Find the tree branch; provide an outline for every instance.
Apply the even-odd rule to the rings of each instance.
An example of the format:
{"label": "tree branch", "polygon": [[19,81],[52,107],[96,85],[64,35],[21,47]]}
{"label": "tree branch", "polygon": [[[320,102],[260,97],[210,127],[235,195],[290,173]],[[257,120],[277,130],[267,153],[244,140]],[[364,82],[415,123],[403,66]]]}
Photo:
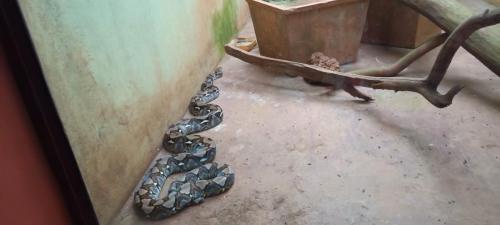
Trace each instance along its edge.
{"label": "tree branch", "polygon": [[491,11],[487,10],[482,14],[474,16],[470,18],[458,26],[447,39],[435,61],[434,65],[427,79],[429,85],[435,89],[440,83],[444,77],[449,66],[454,56],[461,45],[476,31],[484,27],[491,26],[500,23],[500,8]]}
{"label": "tree branch", "polygon": [[496,9],[470,18],[460,25],[447,39],[437,58],[430,74],[425,78],[384,77],[376,77],[328,70],[317,66],[262,56],[244,51],[236,47],[231,43],[225,46],[226,53],[249,63],[261,66],[265,68],[293,75],[301,76],[308,79],[328,84],[337,88],[353,86],[362,86],[377,89],[381,89],[399,91],[407,91],[419,93],[433,105],[440,108],[445,107],[451,104],[454,97],[463,87],[459,85],[452,87],[446,94],[442,95],[437,91],[437,87],[442,80],[459,46],[475,31],[484,27],[500,23],[500,9]]}
{"label": "tree branch", "polygon": [[461,87],[454,88],[444,95],[439,94],[437,91],[430,89],[426,83],[426,79],[420,78],[384,77],[375,77],[353,74],[328,70],[317,66],[296,62],[278,59],[254,54],[240,49],[235,46],[231,43],[225,46],[226,53],[248,63],[260,66],[271,71],[290,74],[303,77],[312,80],[328,84],[338,89],[343,89],[350,86],[362,86],[377,89],[381,89],[399,91],[409,91],[418,93],[425,97],[429,102],[437,107],[444,107],[448,106],[455,95],[460,91]]}
{"label": "tree branch", "polygon": [[444,43],[448,35],[444,33],[431,38],[418,47],[412,50],[396,62],[388,66],[380,68],[376,68],[362,69],[351,71],[349,72],[352,73],[362,75],[380,77],[387,77],[396,76],[405,69],[411,64],[418,59],[430,51],[434,49]]}

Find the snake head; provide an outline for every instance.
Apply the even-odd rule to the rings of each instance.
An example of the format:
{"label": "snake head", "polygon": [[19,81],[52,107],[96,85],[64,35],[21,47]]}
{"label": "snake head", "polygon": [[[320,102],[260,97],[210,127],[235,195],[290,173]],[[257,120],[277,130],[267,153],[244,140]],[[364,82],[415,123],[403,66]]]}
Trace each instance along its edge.
{"label": "snake head", "polygon": [[184,136],[184,133],[180,126],[173,126],[169,128],[166,133],[167,136],[172,139],[178,138]]}
{"label": "snake head", "polygon": [[209,75],[213,75],[214,78],[217,79],[221,78],[223,75],[222,67],[217,67],[214,71],[214,72]]}

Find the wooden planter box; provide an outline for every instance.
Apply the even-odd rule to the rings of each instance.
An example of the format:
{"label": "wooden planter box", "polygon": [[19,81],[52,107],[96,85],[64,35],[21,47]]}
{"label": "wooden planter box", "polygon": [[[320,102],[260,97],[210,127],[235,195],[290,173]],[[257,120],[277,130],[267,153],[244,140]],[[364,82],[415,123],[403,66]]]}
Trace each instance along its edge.
{"label": "wooden planter box", "polygon": [[419,46],[424,41],[431,37],[440,33],[441,29],[435,25],[430,21],[410,8],[395,0],[371,0],[368,12],[363,39],[363,43],[379,44],[407,48],[414,48]]}
{"label": "wooden planter box", "polygon": [[305,4],[290,6],[270,3],[260,0],[247,0],[251,14],[259,47],[260,53],[265,56],[301,62],[307,62],[313,52],[323,52],[326,56],[334,57],[342,64],[352,62],[356,60],[364,26],[369,0],[296,0]]}

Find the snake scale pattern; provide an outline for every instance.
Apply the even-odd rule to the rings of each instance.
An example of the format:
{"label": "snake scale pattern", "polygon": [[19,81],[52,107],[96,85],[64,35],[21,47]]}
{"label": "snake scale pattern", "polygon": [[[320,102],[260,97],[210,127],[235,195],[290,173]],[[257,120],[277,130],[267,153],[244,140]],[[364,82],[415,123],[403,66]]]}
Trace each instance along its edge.
{"label": "snake scale pattern", "polygon": [[[220,166],[213,162],[216,152],[216,147],[212,139],[193,134],[213,128],[223,121],[223,113],[220,106],[208,103],[219,97],[219,89],[213,85],[214,81],[222,77],[222,71],[220,67],[207,76],[201,87],[201,91],[191,99],[189,108],[192,118],[184,119],[169,127],[164,137],[163,148],[172,154],[170,156],[158,159],[155,163],[146,173],[139,188],[134,194],[134,204],[140,214],[146,218],[154,220],[163,219],[175,214],[189,206],[202,203],[205,198],[219,194],[229,189],[234,184],[235,174],[227,164]],[[165,197],[160,197],[164,184],[171,174],[187,172],[172,182]]]}

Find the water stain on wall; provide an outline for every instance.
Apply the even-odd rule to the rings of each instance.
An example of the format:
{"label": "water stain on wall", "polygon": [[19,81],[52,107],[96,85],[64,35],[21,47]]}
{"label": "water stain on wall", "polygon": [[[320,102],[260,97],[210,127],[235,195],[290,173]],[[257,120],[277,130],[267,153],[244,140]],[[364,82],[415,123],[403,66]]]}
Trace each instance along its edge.
{"label": "water stain on wall", "polygon": [[212,31],[214,42],[217,47],[220,54],[224,53],[224,45],[230,41],[237,31],[237,9],[236,2],[231,0],[224,0],[222,9],[214,14],[212,20]]}

